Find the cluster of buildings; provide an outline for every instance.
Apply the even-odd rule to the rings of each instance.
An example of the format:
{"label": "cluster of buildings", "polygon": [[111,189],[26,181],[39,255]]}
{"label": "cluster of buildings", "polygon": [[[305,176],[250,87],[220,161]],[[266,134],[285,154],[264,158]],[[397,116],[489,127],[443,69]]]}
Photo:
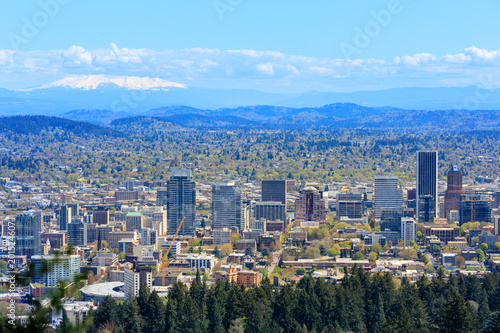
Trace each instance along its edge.
{"label": "cluster of buildings", "polygon": [[[453,165],[447,175],[446,190],[438,179],[438,152],[418,152],[416,168],[416,187],[403,187],[396,176],[376,176],[373,184],[359,184],[354,187],[335,184],[299,183],[288,180],[263,180],[261,187],[232,181],[197,185],[190,170],[174,170],[167,182],[142,182],[129,180],[116,187],[104,185],[113,191],[113,196],[103,194],[98,202],[93,196],[63,194],[46,206],[39,205],[14,216],[5,217],[0,225],[2,230],[0,259],[14,263],[15,269],[26,270],[30,262],[35,267],[29,290],[33,297],[41,297],[64,280],[70,283],[82,273],[90,271],[89,285],[81,289],[85,299],[102,299],[107,295],[120,298],[138,294],[141,284],[165,294],[171,285],[179,281],[190,284],[196,270],[200,270],[209,283],[222,280],[248,287],[258,285],[262,277],[261,271],[270,263],[251,257],[259,251],[276,252],[285,240],[287,247],[311,245],[307,238],[308,229],[320,227],[336,219],[347,224],[339,233],[338,241],[350,240],[352,246],[340,248],[342,258],[311,260],[284,261],[284,267],[324,270],[324,278],[339,279],[338,267],[357,265],[368,270],[392,272],[396,276],[417,276],[425,271],[425,265],[417,261],[396,261],[383,258],[375,263],[368,260],[352,260],[354,246],[361,243],[367,247],[402,244],[411,247],[415,241],[432,252],[434,246],[453,248],[455,252],[438,254],[439,264],[451,265],[459,254],[472,266],[476,247],[484,244],[493,249],[500,233],[500,192],[494,183],[479,187],[464,187],[461,170]],[[464,231],[459,228],[468,222],[486,222],[494,225]],[[68,309],[80,318],[91,308],[83,303]],[[216,250],[230,243],[232,251],[226,258],[216,258]],[[15,226],[15,243],[6,235],[10,224]],[[369,223],[379,227],[375,232],[363,227]],[[18,185],[9,181],[9,186],[18,194]],[[170,248],[168,266],[166,260],[166,250]],[[8,255],[15,244],[15,254]],[[418,223],[426,223],[418,231]]]}

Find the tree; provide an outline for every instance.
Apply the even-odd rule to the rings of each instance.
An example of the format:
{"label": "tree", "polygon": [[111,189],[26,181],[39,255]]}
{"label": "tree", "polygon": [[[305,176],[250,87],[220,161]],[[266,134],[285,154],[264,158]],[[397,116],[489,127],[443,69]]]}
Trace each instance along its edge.
{"label": "tree", "polygon": [[381,247],[380,243],[376,243],[373,247],[373,251],[377,253],[378,255],[382,250],[382,245]]}
{"label": "tree", "polygon": [[357,252],[353,255],[353,260],[359,261],[357,260],[363,260],[365,259],[364,255],[360,252],[359,251]]}
{"label": "tree", "polygon": [[124,313],[123,322],[126,333],[141,333],[141,318],[139,314],[140,310],[138,306],[136,298],[132,295],[128,295],[127,299],[123,306],[124,306]]}
{"label": "tree", "polygon": [[231,325],[228,331],[228,333],[244,333],[245,331],[245,319],[243,318],[239,318],[234,320],[231,322]]}
{"label": "tree", "polygon": [[460,268],[464,266],[465,266],[465,260],[461,255],[457,255],[455,258],[455,266],[459,267]]}
{"label": "tree", "polygon": [[245,255],[248,256],[252,256],[254,255],[253,250],[251,247],[247,247],[245,250]]}
{"label": "tree", "polygon": [[94,316],[94,326],[97,328],[109,322],[114,322],[118,323],[118,310],[117,305],[115,299],[108,295],[100,305]]}
{"label": "tree", "polygon": [[369,260],[373,263],[377,260],[378,256],[377,253],[372,251],[372,252],[369,253]]}
{"label": "tree", "polygon": [[440,328],[439,332],[444,333],[462,333],[478,332],[476,316],[468,303],[466,303],[462,296],[458,293],[454,293],[449,296],[446,302],[438,320]]}
{"label": "tree", "polygon": [[327,255],[327,251],[326,247],[322,244],[320,244],[319,248],[320,254],[321,256],[325,256]]}
{"label": "tree", "polygon": [[221,252],[219,248],[217,247],[219,246],[216,246],[212,253],[216,258],[221,258]]}
{"label": "tree", "polygon": [[434,244],[432,248],[432,252],[437,253],[441,251],[441,247],[439,245],[435,244]]}
{"label": "tree", "polygon": [[482,250],[484,251],[488,250],[488,245],[485,243],[481,243],[481,245],[480,245]]}
{"label": "tree", "polygon": [[278,263],[278,267],[282,269],[285,268],[284,262],[283,259],[283,255],[281,255]]}
{"label": "tree", "polygon": [[238,242],[240,239],[240,235],[237,233],[232,233],[231,236],[231,245],[232,243],[233,247],[236,247]]}
{"label": "tree", "polygon": [[147,310],[148,312],[147,306],[151,293],[149,288],[147,284],[145,283],[144,283],[140,285],[139,294],[137,298],[137,305],[138,305],[141,316],[145,317],[147,314]]}
{"label": "tree", "polygon": [[220,250],[222,256],[225,257],[227,256],[233,252],[233,248],[231,244],[223,244]]}
{"label": "tree", "polygon": [[151,333],[159,333],[163,332],[165,324],[165,308],[163,303],[156,291],[153,291],[150,297],[149,296],[149,301],[147,305],[146,318],[146,332]]}
{"label": "tree", "polygon": [[479,261],[483,261],[485,260],[485,256],[483,250],[481,249],[477,249],[476,251],[477,257]]}
{"label": "tree", "polygon": [[495,242],[494,245],[494,249],[496,250],[500,250],[500,242]]}
{"label": "tree", "polygon": [[330,248],[327,252],[327,255],[331,257],[333,257],[340,254],[340,251],[335,247]]}
{"label": "tree", "polygon": [[495,333],[500,332],[500,311],[496,311],[496,312],[491,313],[488,320],[485,325],[481,333]]}
{"label": "tree", "polygon": [[306,270],[305,268],[301,267],[300,267],[296,270],[296,274],[299,275],[305,275],[307,271]]}
{"label": "tree", "polygon": [[268,248],[265,248],[261,251],[262,255],[262,256],[266,257],[268,256],[270,252]]}

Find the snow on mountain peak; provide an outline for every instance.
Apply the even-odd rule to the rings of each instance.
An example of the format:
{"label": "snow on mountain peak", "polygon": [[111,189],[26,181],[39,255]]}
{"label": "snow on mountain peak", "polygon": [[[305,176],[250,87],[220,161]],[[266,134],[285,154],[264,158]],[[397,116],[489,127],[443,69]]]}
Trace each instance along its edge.
{"label": "snow on mountain peak", "polygon": [[96,89],[101,85],[110,83],[129,90],[168,90],[169,87],[186,88],[185,85],[157,78],[126,76],[87,75],[74,75],[51,83],[47,85],[42,86],[34,89],[43,89],[55,87],[65,87],[77,89],[90,90]]}

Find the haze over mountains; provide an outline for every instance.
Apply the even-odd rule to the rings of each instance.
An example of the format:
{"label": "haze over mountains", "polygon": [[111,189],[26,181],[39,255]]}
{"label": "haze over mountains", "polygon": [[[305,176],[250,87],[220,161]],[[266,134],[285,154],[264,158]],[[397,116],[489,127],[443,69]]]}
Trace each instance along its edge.
{"label": "haze over mountains", "polygon": [[479,109],[486,110],[500,110],[500,89],[487,89],[479,87],[451,88],[399,88],[375,91],[362,91],[347,93],[323,92],[307,92],[299,94],[285,94],[267,93],[254,90],[231,90],[196,88],[160,79],[141,77],[110,77],[102,75],[82,75],[68,77],[40,87],[16,91],[0,89],[0,115],[31,114],[60,115],[73,110],[84,109],[99,109],[138,114],[154,109],[179,105],[201,109],[238,108],[242,106],[265,105],[292,108],[315,108],[334,103],[353,103],[370,107],[396,108],[414,110]]}

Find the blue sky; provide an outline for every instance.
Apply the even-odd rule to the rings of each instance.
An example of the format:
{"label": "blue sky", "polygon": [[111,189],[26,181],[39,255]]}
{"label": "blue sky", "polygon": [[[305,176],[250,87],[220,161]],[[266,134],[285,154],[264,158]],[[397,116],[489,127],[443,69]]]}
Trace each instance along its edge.
{"label": "blue sky", "polygon": [[[468,1],[430,0],[363,0],[353,1],[319,0],[314,1],[282,0],[263,1],[259,0],[101,1],[52,0],[30,1],[0,0],[0,87],[15,89],[47,83],[68,75],[91,74],[156,76],[193,86],[232,87],[279,91],[384,89],[396,86],[462,86],[476,83],[479,75],[498,74],[500,40],[500,1],[486,0],[480,3]],[[128,63],[118,56],[120,63],[98,63],[98,55],[114,49],[127,53],[133,61]],[[230,50],[246,50],[259,51],[236,57],[226,54]],[[164,70],[164,66],[170,68],[183,62],[179,70]],[[418,70],[401,66],[415,66],[415,58],[419,66]],[[25,27],[34,23],[35,31]],[[360,74],[360,67],[368,70]]]}

